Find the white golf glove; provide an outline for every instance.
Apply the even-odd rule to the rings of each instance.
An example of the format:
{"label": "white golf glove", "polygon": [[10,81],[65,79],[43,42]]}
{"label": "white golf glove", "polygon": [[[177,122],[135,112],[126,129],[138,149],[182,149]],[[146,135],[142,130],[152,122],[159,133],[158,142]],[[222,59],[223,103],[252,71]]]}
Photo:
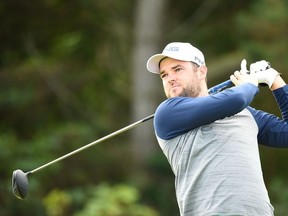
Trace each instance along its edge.
{"label": "white golf glove", "polygon": [[255,73],[259,84],[267,84],[270,89],[274,81],[279,74],[275,69],[271,68],[271,67],[270,63],[264,60],[262,60],[251,64],[250,67],[250,73]]}

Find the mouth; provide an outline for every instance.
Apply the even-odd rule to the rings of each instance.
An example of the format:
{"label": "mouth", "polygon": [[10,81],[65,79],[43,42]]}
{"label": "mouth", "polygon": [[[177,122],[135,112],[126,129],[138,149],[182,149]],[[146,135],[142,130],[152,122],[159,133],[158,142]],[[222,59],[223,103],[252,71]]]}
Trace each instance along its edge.
{"label": "mouth", "polygon": [[180,87],[179,86],[181,85],[175,85],[170,88]]}
{"label": "mouth", "polygon": [[171,94],[175,96],[179,94],[181,89],[181,86],[179,85],[173,85],[175,86],[171,86],[170,90],[170,94]]}
{"label": "mouth", "polygon": [[171,90],[181,87],[180,85],[173,85],[175,86],[171,86],[170,90]]}

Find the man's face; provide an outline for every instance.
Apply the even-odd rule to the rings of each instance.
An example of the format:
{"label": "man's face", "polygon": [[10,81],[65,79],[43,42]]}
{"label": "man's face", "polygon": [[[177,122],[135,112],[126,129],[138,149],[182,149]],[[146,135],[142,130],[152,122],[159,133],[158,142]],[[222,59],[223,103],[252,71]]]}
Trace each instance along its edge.
{"label": "man's face", "polygon": [[[203,81],[203,74],[202,76],[198,66],[191,62],[182,61],[174,59],[168,58],[164,58],[160,63],[160,76],[162,80],[163,85],[165,94],[169,98],[180,96],[185,97],[198,97],[201,92],[201,86],[200,82]],[[206,77],[206,72],[205,75]]]}

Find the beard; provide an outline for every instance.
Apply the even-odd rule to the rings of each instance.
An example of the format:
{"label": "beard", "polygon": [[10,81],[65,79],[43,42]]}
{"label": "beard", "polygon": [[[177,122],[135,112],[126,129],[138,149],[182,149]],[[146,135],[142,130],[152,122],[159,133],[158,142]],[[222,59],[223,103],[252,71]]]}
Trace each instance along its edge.
{"label": "beard", "polygon": [[194,85],[190,85],[185,88],[183,88],[182,92],[177,96],[181,97],[191,97],[195,98],[198,97],[201,91],[201,88],[199,84],[198,83]]}

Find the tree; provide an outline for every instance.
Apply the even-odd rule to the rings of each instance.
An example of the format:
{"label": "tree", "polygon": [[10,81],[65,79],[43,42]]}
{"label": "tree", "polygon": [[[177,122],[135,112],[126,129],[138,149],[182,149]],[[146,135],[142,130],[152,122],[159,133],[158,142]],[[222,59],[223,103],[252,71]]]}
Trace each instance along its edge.
{"label": "tree", "polygon": [[[167,0],[138,0],[136,7],[134,28],[135,42],[133,46],[132,81],[133,88],[132,89],[133,94],[132,105],[132,119],[139,119],[154,113],[157,106],[160,100],[161,94],[159,91],[160,82],[156,79],[158,78],[147,72],[146,66],[146,62],[151,55],[157,52],[160,48],[160,46],[163,29],[164,12],[168,2]],[[150,156],[155,153],[155,149],[158,148],[151,121],[150,123],[142,127],[140,126],[133,131],[132,137],[132,141],[134,152],[134,156],[135,160],[141,163],[145,163]]]}

